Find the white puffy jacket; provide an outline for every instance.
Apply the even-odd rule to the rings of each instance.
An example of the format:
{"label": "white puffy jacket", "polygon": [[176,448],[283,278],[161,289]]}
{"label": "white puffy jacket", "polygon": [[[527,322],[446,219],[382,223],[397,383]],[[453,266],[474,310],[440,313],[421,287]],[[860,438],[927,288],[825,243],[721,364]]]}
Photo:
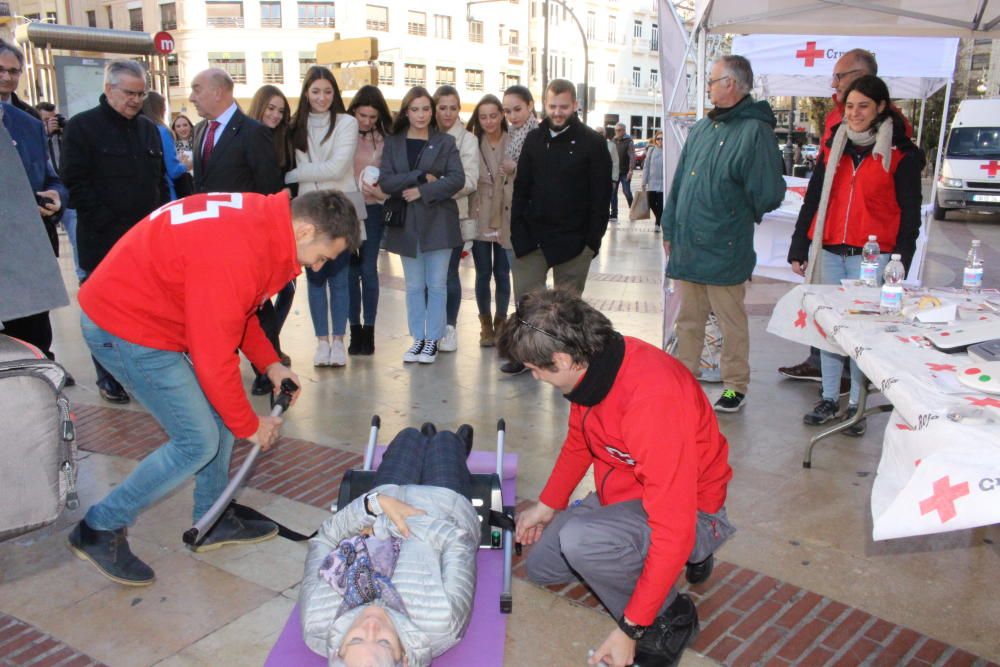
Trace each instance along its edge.
{"label": "white puffy jacket", "polygon": [[[477,553],[480,535],[478,518],[469,500],[453,491],[440,487],[383,485],[375,489],[381,494],[390,495],[426,513],[407,519],[411,537],[404,539],[392,580],[406,607],[406,615],[384,607],[397,630],[411,667],[423,667],[460,641],[467,627],[475,590]],[[311,650],[325,656],[332,656],[338,651],[346,632],[364,607],[358,607],[335,618],[342,601],[342,595],[318,575],[319,569],[326,556],[344,539],[360,534],[364,528],[372,526],[377,537],[401,536],[385,515],[371,517],[364,509],[362,496],[325,521],[316,537],[311,540],[299,599],[304,639]]]}

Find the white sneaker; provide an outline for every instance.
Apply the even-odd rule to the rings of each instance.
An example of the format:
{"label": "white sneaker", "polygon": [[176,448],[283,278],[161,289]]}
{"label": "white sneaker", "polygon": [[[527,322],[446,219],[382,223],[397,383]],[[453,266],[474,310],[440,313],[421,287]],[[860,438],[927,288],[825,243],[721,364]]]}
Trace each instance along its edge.
{"label": "white sneaker", "polygon": [[347,358],[342,337],[334,340],[330,346],[329,361],[329,366],[340,367],[346,366]]}
{"label": "white sneaker", "polygon": [[430,364],[435,362],[438,350],[438,341],[430,340],[426,340],[418,358],[419,363],[426,364]]}
{"label": "white sneaker", "polygon": [[331,346],[327,341],[323,340],[318,343],[314,357],[314,367],[330,366],[330,356]]}
{"label": "white sneaker", "polygon": [[447,325],[444,335],[437,344],[437,349],[442,352],[452,352],[456,351],[458,346],[457,337],[457,332],[455,327],[451,325]]}
{"label": "white sneaker", "polygon": [[420,354],[424,346],[424,341],[419,339],[414,339],[413,345],[404,353],[403,358],[404,363],[413,363],[419,361]]}

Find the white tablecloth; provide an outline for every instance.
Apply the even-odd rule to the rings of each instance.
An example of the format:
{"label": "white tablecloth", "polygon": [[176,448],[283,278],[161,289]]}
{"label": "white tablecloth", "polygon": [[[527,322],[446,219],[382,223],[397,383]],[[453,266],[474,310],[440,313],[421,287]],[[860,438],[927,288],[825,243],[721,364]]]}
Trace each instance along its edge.
{"label": "white tablecloth", "polygon": [[[946,354],[937,350],[922,336],[929,331],[939,330],[948,325],[912,323],[874,315],[852,315],[847,311],[877,309],[878,289],[800,284],[778,302],[768,326],[769,332],[790,340],[851,356],[894,407],[884,439],[882,456],[872,494],[873,538],[877,540],[947,531],[1000,523],[1000,397],[972,391],[957,382],[956,374],[972,363],[966,353]],[[971,300],[960,294],[932,291],[935,296],[960,302],[960,320],[1000,320],[997,315],[978,305],[982,297]],[[983,295],[995,299],[996,291]]]}

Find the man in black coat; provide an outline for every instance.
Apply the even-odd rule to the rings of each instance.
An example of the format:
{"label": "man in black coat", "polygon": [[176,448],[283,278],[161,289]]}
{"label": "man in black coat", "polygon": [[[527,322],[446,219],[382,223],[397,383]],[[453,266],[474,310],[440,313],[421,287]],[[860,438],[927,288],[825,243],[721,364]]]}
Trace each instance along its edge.
{"label": "man in black coat", "polygon": [[197,125],[194,136],[194,178],[195,192],[253,192],[266,195],[279,192],[284,186],[271,132],[257,121],[246,116],[234,101],[233,82],[229,74],[220,69],[212,68],[197,74],[192,82],[192,91],[188,99],[205,120]]}
{"label": "man in black coat", "polygon": [[[129,60],[115,60],[106,65],[104,91],[97,106],[72,117],[66,124],[60,173],[70,192],[70,206],[77,211],[77,248],[81,270],[92,273],[118,240],[134,225],[169,199],[164,172],[163,151],[159,133],[154,123],[140,114],[146,91],[145,71],[139,63]],[[128,403],[129,397],[120,384],[95,360],[100,393],[108,402]]]}

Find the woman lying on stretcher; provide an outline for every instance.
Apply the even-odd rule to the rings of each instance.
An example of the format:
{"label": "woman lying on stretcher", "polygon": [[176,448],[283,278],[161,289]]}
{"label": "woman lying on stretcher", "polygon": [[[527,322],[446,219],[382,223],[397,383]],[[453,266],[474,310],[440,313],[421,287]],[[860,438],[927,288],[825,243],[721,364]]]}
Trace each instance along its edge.
{"label": "woman lying on stretcher", "polygon": [[305,641],[311,650],[328,657],[331,667],[423,667],[460,641],[468,624],[475,588],[479,529],[478,518],[469,499],[472,481],[466,462],[471,445],[471,428],[464,425],[456,433],[438,432],[427,423],[420,431],[410,428],[401,431],[388,446],[377,471],[373,491],[358,498],[326,520],[310,544],[300,596],[301,618]]}

